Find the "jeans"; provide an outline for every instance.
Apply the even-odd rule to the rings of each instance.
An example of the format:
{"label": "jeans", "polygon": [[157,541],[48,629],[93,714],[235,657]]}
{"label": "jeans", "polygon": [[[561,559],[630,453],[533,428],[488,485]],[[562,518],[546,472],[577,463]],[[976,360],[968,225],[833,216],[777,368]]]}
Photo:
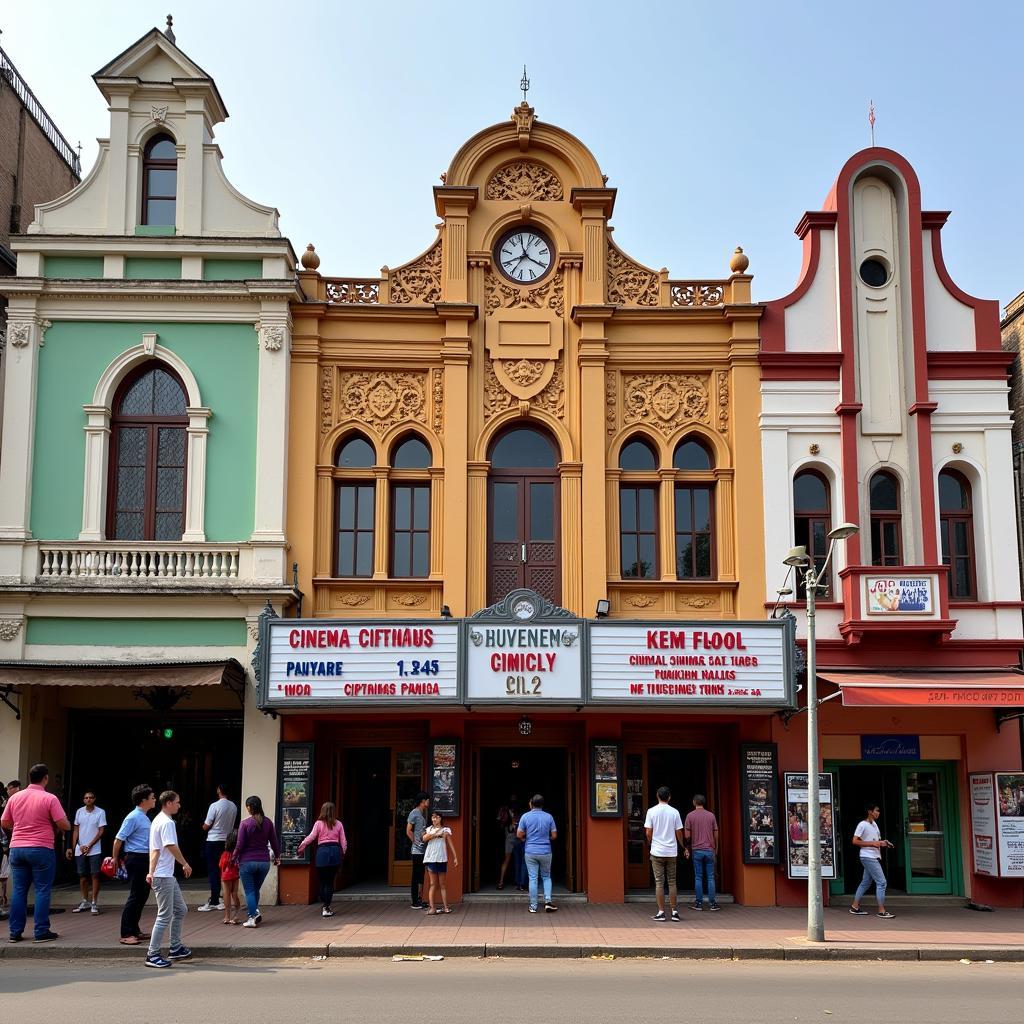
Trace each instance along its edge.
{"label": "jeans", "polygon": [[242,883],[246,898],[248,916],[252,918],[256,917],[259,907],[259,896],[261,887],[269,872],[270,866],[269,861],[247,861],[239,863],[239,876]]}
{"label": "jeans", "polygon": [[872,858],[861,858],[861,863],[863,870],[863,877],[857,888],[853,902],[859,907],[861,899],[874,881],[876,888],[876,896],[879,906],[884,906],[887,883],[881,864],[880,859]]}
{"label": "jeans", "polygon": [[716,894],[714,872],[715,853],[711,850],[696,849],[692,851],[695,882],[695,904],[703,906],[703,885],[705,868],[707,872],[707,886],[710,905],[716,905]]}
{"label": "jeans", "polygon": [[655,882],[656,898],[659,909],[663,909],[666,884],[669,892],[669,906],[674,909],[677,903],[677,860],[675,856],[669,857],[657,856],[652,854],[650,860]]}
{"label": "jeans", "polygon": [[412,905],[418,905],[422,903],[421,889],[424,879],[423,853],[411,854],[412,867],[410,895]]}
{"label": "jeans", "polygon": [[204,857],[207,865],[210,890],[210,896],[209,903],[216,906],[221,901],[221,878],[219,864],[220,857],[224,850],[225,842],[221,840],[208,840],[204,843]]}
{"label": "jeans", "polygon": [[29,885],[35,885],[34,934],[37,938],[46,934],[50,929],[49,915],[51,892],[56,866],[55,850],[45,847],[11,847],[9,854],[10,873],[13,881],[9,922],[10,935],[19,937],[26,926]]}
{"label": "jeans", "polygon": [[531,908],[537,909],[538,903],[538,875],[543,881],[544,899],[546,904],[551,903],[552,891],[551,871],[552,853],[542,855],[526,853],[525,860],[529,878],[529,899]]}
{"label": "jeans", "polygon": [[336,843],[318,845],[315,862],[319,880],[320,898],[321,902],[326,909],[333,903],[334,881],[342,860],[342,855],[340,845]]}
{"label": "jeans", "polygon": [[157,915],[151,934],[148,955],[154,956],[159,954],[165,933],[169,924],[170,930],[169,949],[173,950],[181,946],[181,936],[184,917],[189,912],[176,877],[154,877],[152,885],[157,905]]}
{"label": "jeans", "polygon": [[520,888],[526,888],[528,884],[528,874],[525,862],[525,844],[521,841],[517,841],[513,849],[513,873],[516,886]]}
{"label": "jeans", "polygon": [[141,915],[148,898],[150,889],[145,877],[148,872],[149,854],[139,852],[125,854],[125,865],[128,875],[129,893],[122,912],[120,932],[122,939],[138,935]]}

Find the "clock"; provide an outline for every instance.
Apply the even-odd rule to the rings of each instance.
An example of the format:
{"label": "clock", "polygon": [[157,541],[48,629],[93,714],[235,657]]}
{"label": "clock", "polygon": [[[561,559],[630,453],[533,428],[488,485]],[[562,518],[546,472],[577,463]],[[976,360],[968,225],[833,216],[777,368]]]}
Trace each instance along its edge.
{"label": "clock", "polygon": [[554,264],[554,247],[546,235],[537,229],[519,226],[503,234],[494,249],[495,263],[505,277],[517,284],[533,284],[547,276]]}

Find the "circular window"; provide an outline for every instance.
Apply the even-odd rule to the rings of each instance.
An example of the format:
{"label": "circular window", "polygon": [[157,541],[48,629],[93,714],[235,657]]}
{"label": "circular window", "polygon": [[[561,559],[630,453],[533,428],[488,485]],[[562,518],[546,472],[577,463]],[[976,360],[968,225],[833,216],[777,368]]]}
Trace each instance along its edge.
{"label": "circular window", "polygon": [[859,273],[862,281],[868,286],[877,288],[885,285],[889,279],[890,274],[888,264],[875,256],[864,260],[861,264]]}

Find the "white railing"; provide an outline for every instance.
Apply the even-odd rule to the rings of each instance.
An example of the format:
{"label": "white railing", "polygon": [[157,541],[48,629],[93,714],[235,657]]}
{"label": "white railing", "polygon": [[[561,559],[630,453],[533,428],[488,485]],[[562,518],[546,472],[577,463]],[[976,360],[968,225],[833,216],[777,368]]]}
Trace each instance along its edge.
{"label": "white railing", "polygon": [[175,544],[154,545],[125,542],[90,543],[67,543],[57,545],[40,545],[38,579],[45,580],[165,580],[232,581],[239,579],[239,548],[210,545]]}

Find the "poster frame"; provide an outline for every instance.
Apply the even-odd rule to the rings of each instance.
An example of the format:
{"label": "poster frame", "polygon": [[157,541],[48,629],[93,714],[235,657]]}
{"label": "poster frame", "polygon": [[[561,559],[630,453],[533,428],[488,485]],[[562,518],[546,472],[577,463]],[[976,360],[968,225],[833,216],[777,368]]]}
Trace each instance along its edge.
{"label": "poster frame", "polygon": [[[591,739],[589,745],[589,771],[588,775],[590,812],[592,818],[623,818],[623,804],[622,745],[619,739]],[[598,785],[606,787],[614,783],[615,791],[615,810],[601,809],[598,799]],[[606,758],[608,750],[614,750],[615,776],[609,776],[606,762],[604,762],[602,771],[598,773],[598,749],[604,750]]]}
{"label": "poster frame", "polygon": [[[430,771],[428,783],[431,800],[431,812],[437,810],[446,817],[456,818],[460,817],[461,753],[459,738],[435,738],[430,740]],[[434,784],[435,770],[452,770],[451,798],[443,806],[439,807]],[[454,747],[454,761],[450,767],[447,763],[447,757],[444,764],[438,764],[438,747]]]}
{"label": "poster frame", "polygon": [[[309,846],[300,856],[285,855],[283,822],[284,804],[284,787],[283,768],[287,751],[304,751],[308,761],[308,772],[306,778],[306,796],[303,806],[305,813],[306,823],[303,836],[308,835],[312,828],[313,788],[315,781],[315,742],[298,742],[279,741],[277,753],[276,802],[275,823],[281,848],[281,864],[298,865],[309,864],[311,856]],[[295,809],[300,805],[290,805],[289,809]]]}
{"label": "poster frame", "polygon": [[[747,742],[740,745],[740,809],[743,864],[752,866],[779,865],[781,854],[779,840],[780,809],[779,802],[778,767],[778,745],[773,742]],[[750,815],[749,792],[751,785],[751,780],[748,774],[748,754],[752,751],[768,752],[771,764],[766,805],[771,808],[773,824],[771,831],[773,852],[771,857],[751,857],[750,852]],[[766,834],[768,830],[763,830],[761,834]]]}
{"label": "poster frame", "polygon": [[[818,772],[819,780],[819,806],[826,806],[825,802],[820,800],[820,793],[827,787],[831,797],[827,804],[830,808],[832,821],[831,852],[831,864],[826,864],[822,859],[822,880],[827,881],[833,880],[837,877],[836,854],[836,833],[840,825],[837,819],[835,801],[835,773],[830,771]],[[800,778],[807,779],[807,771],[784,772],[784,794],[786,813],[785,837],[787,854],[786,858],[787,876],[790,880],[806,881],[808,874],[806,867],[802,873],[794,873],[788,829],[788,818],[790,801],[791,779]]]}

